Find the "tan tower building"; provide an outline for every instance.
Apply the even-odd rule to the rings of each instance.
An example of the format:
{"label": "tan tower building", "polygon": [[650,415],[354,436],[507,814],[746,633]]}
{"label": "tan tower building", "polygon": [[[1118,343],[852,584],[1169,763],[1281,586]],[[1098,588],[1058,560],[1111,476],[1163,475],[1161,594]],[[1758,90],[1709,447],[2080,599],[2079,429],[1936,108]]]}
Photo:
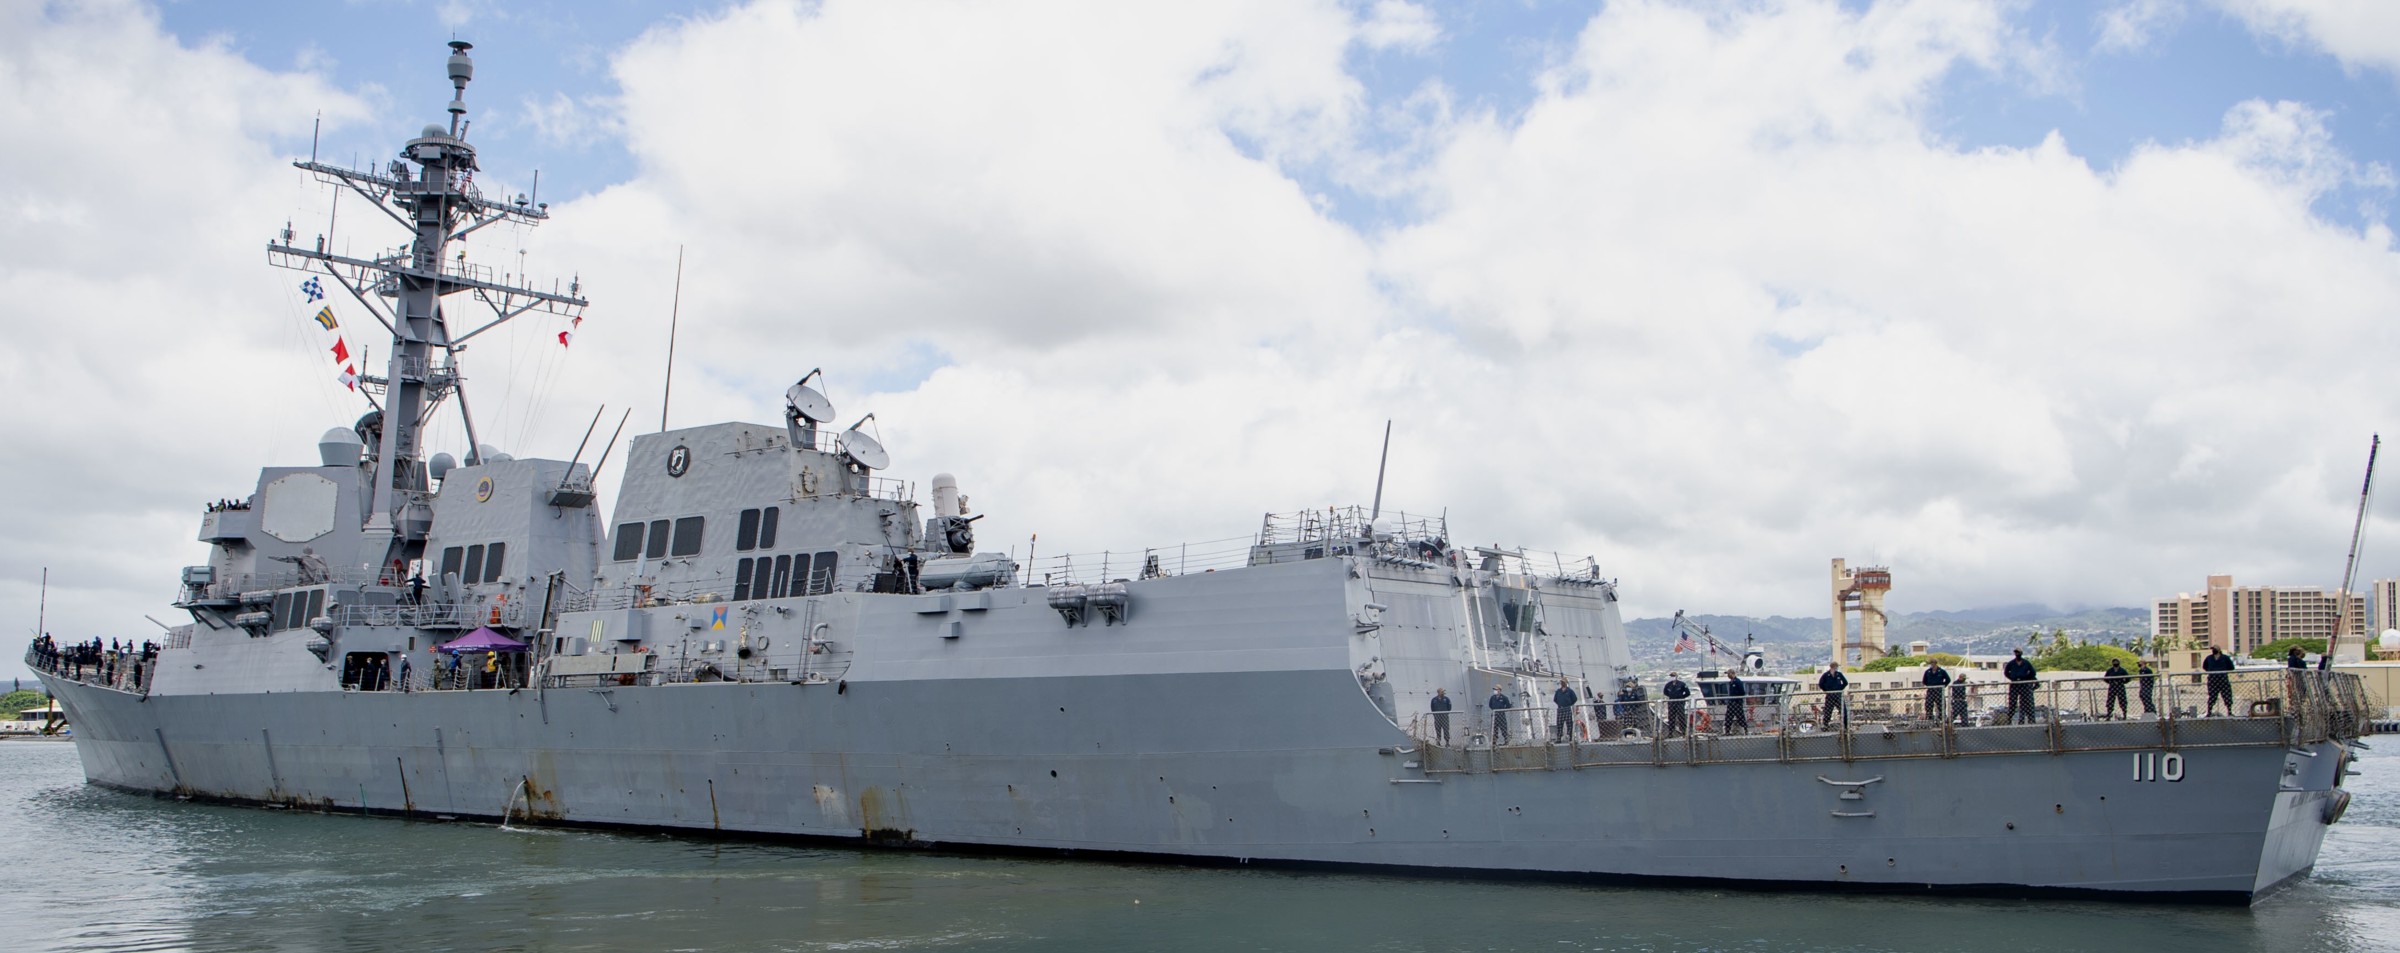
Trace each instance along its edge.
{"label": "tan tower building", "polygon": [[[1883,608],[1885,597],[1893,583],[1889,567],[1862,567],[1851,571],[1843,558],[1836,558],[1831,561],[1832,625],[1832,659],[1851,665],[1884,655],[1887,616]],[[1849,617],[1855,611],[1860,622],[1855,640],[1850,636]]]}
{"label": "tan tower building", "polygon": [[2315,587],[2235,586],[2230,575],[2212,575],[2203,594],[2186,593],[2154,603],[2153,635],[2181,639],[2194,648],[2215,646],[2235,655],[2245,655],[2260,646],[2286,638],[2329,638],[2333,633],[2338,608],[2343,639],[2354,648],[2367,632],[2367,600],[2363,595],[2349,594],[2347,608],[2342,608],[2342,600]]}

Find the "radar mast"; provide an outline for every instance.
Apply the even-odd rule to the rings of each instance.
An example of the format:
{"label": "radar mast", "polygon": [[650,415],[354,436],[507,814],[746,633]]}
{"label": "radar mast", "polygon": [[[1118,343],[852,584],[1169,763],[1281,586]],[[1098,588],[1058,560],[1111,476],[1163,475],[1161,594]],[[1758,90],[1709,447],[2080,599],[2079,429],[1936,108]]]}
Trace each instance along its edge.
{"label": "radar mast", "polygon": [[[447,127],[429,124],[382,170],[352,170],[309,160],[293,163],[324,182],[349,187],[410,232],[410,241],[365,259],[334,252],[320,234],[313,248],[297,246],[288,226],[267,248],[271,264],[332,277],[393,335],[383,376],[361,376],[368,394],[383,393],[380,434],[369,448],[373,495],[366,516],[367,545],[361,555],[376,555],[376,541],[384,541],[379,566],[419,557],[431,523],[430,490],[420,448],[421,431],[444,399],[455,396],[468,437],[468,465],[484,463],[457,366],[457,353],[469,339],[531,310],[578,318],[588,301],[580,296],[579,279],[547,292],[496,280],[490,268],[446,255],[447,246],[490,224],[509,220],[531,226],[547,219],[546,206],[526,196],[488,198],[475,186],[476,152],[464,139],[468,128],[464,91],[473,74],[468,42],[452,41],[446,70],[454,88]],[[466,291],[491,309],[491,320],[454,337],[442,299]]]}

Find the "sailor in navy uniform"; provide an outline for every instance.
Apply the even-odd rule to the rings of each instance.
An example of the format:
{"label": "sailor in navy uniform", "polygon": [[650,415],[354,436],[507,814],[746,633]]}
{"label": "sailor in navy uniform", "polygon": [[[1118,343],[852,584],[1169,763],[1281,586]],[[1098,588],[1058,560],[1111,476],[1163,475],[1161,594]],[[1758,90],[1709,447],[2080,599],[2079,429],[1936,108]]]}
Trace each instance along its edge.
{"label": "sailor in navy uniform", "polygon": [[1507,712],[1513,705],[1510,700],[1499,685],[1495,685],[1493,694],[1487,701],[1487,707],[1493,714],[1493,748],[1506,744],[1509,738]]}
{"label": "sailor in navy uniform", "polygon": [[1691,695],[1690,687],[1682,681],[1678,672],[1670,672],[1669,679],[1662,687],[1662,695],[1667,699],[1668,719],[1669,724],[1668,729],[1670,735],[1681,735],[1687,731],[1686,699]]}
{"label": "sailor in navy uniform", "polygon": [[1952,683],[1952,676],[1941,665],[1938,660],[1929,660],[1928,666],[1920,681],[1925,688],[1925,706],[1926,716],[1929,721],[1938,721],[1942,720],[1943,697],[1945,693],[1945,687]]}
{"label": "sailor in navy uniform", "polygon": [[1561,679],[1553,695],[1555,710],[1552,742],[1560,742],[1568,739],[1573,708],[1579,697],[1566,680]]}

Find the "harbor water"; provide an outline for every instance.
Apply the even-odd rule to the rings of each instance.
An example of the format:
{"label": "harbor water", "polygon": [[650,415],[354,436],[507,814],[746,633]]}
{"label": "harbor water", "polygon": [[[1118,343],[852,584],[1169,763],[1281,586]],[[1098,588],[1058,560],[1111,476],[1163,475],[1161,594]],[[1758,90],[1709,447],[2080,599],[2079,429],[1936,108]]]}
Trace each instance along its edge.
{"label": "harbor water", "polygon": [[2348,818],[2332,829],[2314,876],[2248,909],[2066,901],[1827,895],[1428,879],[866,851],[633,834],[526,829],[205,805],[87,787],[71,744],[0,741],[0,837],[12,873],[0,896],[1,946],[11,950],[386,951],[818,950],[1229,951],[1953,951],[2158,950],[2162,951],[2400,951],[2400,751],[2400,737],[2362,759]]}

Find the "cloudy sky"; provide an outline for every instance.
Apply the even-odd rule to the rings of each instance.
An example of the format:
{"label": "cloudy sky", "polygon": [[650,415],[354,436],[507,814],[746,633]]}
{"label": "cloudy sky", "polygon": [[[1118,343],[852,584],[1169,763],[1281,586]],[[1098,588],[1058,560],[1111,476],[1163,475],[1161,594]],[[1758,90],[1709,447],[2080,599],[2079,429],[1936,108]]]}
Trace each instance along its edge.
{"label": "cloudy sky", "polygon": [[[515,454],[566,457],[598,405],[655,429],[678,249],[685,257],[673,423],[777,419],[783,386],[816,366],[845,421],[872,411],[902,479],[953,471],[982,511],[985,547],[1086,554],[1247,536],[1263,514],[1368,499],[1384,420],[1395,420],[1386,507],[1448,516],[1456,540],[1594,555],[1637,613],[1821,614],[1827,558],[1891,563],[1900,611],[2005,604],[2138,605],[2228,571],[2244,582],[2337,585],[2370,434],[2400,431],[2400,261],[2390,232],[2400,150],[2400,5],[2376,0],[1619,0],[1603,3],[867,3],[406,2],[220,4],[0,1],[0,316],[14,334],[0,357],[0,441],[19,456],[1,472],[0,607],[29,634],[48,567],[48,627],[63,637],[148,634],[163,619],[206,502],[250,492],[258,465],[313,462],[315,436],[358,415],[290,274],[267,267],[261,245],[284,226],[362,253],[397,242],[397,230],[288,165],[302,155],[378,165],[447,102],[443,40],[472,39],[479,73],[468,95],[488,191],[539,191],[551,225],[478,233],[469,256],[505,272],[581,280],[595,304],[570,349],[536,318],[480,338],[463,358],[484,438]],[[2363,576],[2400,576],[2400,520],[2371,520]],[[433,431],[436,449],[461,449],[455,423]]]}

